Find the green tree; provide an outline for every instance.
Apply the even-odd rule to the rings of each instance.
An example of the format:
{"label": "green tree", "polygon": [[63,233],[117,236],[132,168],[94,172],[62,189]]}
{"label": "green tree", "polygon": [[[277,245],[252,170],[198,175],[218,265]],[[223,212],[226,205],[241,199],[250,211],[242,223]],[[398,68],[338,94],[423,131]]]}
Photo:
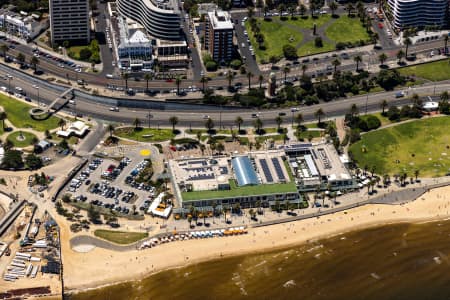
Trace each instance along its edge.
{"label": "green tree", "polygon": [[0,119],[2,122],[2,126],[4,132],[5,129],[5,121],[7,118],[7,113],[4,111],[0,111]]}
{"label": "green tree", "polygon": [[304,63],[301,67],[302,73],[302,77],[306,76],[305,75],[305,73],[308,68],[309,67],[305,64]]}
{"label": "green tree", "polygon": [[235,123],[238,127],[238,132],[241,132],[241,125],[243,124],[243,120],[242,117],[238,116],[237,116],[235,120]]}
{"label": "green tree", "polygon": [[233,72],[229,71],[226,76],[226,77],[228,81],[228,88],[231,89],[233,78],[234,80],[234,76]]}
{"label": "green tree", "polygon": [[387,55],[385,53],[381,53],[378,57],[378,59],[380,63],[380,65],[384,65],[384,63],[385,63],[387,59]]}
{"label": "green tree", "polygon": [[128,85],[129,73],[125,73],[127,72],[123,73],[122,74],[122,78],[125,82],[125,91],[129,90],[128,89]]}
{"label": "green tree", "polygon": [[146,92],[150,91],[149,90],[149,81],[152,80],[153,76],[151,73],[146,73],[144,76],[144,78],[146,82]]}
{"label": "green tree", "polygon": [[110,123],[111,124],[108,124],[107,128],[109,132],[109,137],[111,138],[113,134],[115,129],[114,125]]}
{"label": "green tree", "polygon": [[338,8],[338,6],[336,2],[334,1],[332,1],[329,5],[329,7],[331,11],[332,16],[335,16],[335,12]]}
{"label": "green tree", "polygon": [[412,41],[409,37],[404,39],[405,51],[405,56],[407,59],[408,55],[408,50],[409,46],[411,46],[412,45]]}
{"label": "green tree", "polygon": [[91,204],[90,204],[88,208],[88,217],[89,219],[92,223],[97,224],[100,222],[100,214],[98,210]]}
{"label": "green tree", "polygon": [[396,56],[398,60],[398,64],[401,64],[402,60],[405,56],[405,52],[401,49],[397,52]]}
{"label": "green tree", "polygon": [[287,66],[286,65],[283,69],[284,77],[284,81],[286,85],[287,75],[290,71],[290,68]]}
{"label": "green tree", "polygon": [[180,85],[182,81],[181,76],[177,76],[175,80],[176,85],[177,89],[177,95],[180,95]]}
{"label": "green tree", "polygon": [[33,67],[35,74],[37,71],[37,65],[38,65],[40,61],[39,60],[36,56],[32,56],[30,60],[30,63]]}
{"label": "green tree", "polygon": [[65,125],[66,125],[66,123],[65,119],[61,118],[58,120],[58,126],[62,128],[60,129],[63,130]]}
{"label": "green tree", "polygon": [[205,122],[205,126],[209,133],[211,133],[211,132],[214,127],[214,121],[210,118],[208,118]]}
{"label": "green tree", "polygon": [[359,69],[359,65],[362,61],[362,57],[359,55],[357,55],[353,58],[356,64],[356,71],[360,70]]}
{"label": "green tree", "polygon": [[280,132],[281,130],[281,125],[283,122],[283,118],[281,116],[277,116],[275,119],[275,121],[277,125],[277,131]]}
{"label": "green tree", "polygon": [[297,128],[300,129],[301,129],[301,125],[303,122],[304,121],[303,116],[301,113],[298,113],[295,117],[295,119],[294,117],[296,124],[297,122]]}
{"label": "green tree", "polygon": [[178,124],[179,120],[177,116],[171,116],[169,119],[170,124],[171,122],[172,127],[172,131],[175,132],[175,126]]}
{"label": "green tree", "polygon": [[321,124],[321,119],[324,115],[325,117],[325,113],[322,108],[319,108],[314,114],[314,115],[318,120],[318,124]]}
{"label": "green tree", "polygon": [[333,65],[334,69],[334,73],[338,72],[337,71],[337,67],[341,65],[341,64],[340,60],[336,58],[337,59],[335,59],[330,63]]}
{"label": "green tree", "polygon": [[43,164],[42,159],[38,156],[37,156],[32,153],[25,157],[25,163],[28,167],[29,169],[34,170],[41,168]]}
{"label": "green tree", "polygon": [[6,56],[8,55],[6,55],[9,49],[9,47],[5,44],[1,44],[0,47],[0,51],[1,51],[4,58],[5,63],[6,61]]}
{"label": "green tree", "polygon": [[261,119],[259,118],[257,118],[254,122],[254,124],[253,124],[256,130],[256,132],[257,134],[261,134],[261,130],[263,126],[263,123]]}
{"label": "green tree", "polygon": [[262,84],[264,79],[264,77],[261,73],[258,77],[259,85],[260,90],[262,88]]}
{"label": "green tree", "polygon": [[[23,167],[22,152],[17,150],[13,150],[9,149],[10,150],[6,150],[2,161],[0,165],[1,168],[6,169],[19,169]],[[6,149],[5,144],[4,147]]]}
{"label": "green tree", "polygon": [[381,101],[380,106],[382,109],[382,113],[383,117],[385,115],[385,111],[388,106],[388,103],[386,99],[385,99]]}
{"label": "green tree", "polygon": [[248,72],[247,74],[248,84],[248,88],[250,92],[251,86],[251,78],[254,76],[252,72]]}
{"label": "green tree", "polygon": [[138,128],[141,124],[141,123],[140,119],[136,117],[133,121],[133,126],[135,127],[134,130],[137,130]]}
{"label": "green tree", "polygon": [[20,64],[21,65],[23,65],[24,64],[26,59],[24,54],[23,53],[19,53],[16,58],[17,60]]}
{"label": "green tree", "polygon": [[205,85],[208,81],[208,79],[204,76],[202,76],[200,81],[202,84],[202,91],[204,95],[205,93]]}

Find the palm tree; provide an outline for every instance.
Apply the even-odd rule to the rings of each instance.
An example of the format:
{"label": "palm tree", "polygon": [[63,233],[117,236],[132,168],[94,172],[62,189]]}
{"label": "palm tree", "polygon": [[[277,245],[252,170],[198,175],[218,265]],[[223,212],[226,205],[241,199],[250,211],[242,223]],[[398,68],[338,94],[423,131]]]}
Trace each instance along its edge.
{"label": "palm tree", "polygon": [[410,38],[406,38],[405,40],[404,38],[405,50],[405,56],[407,59],[408,55],[408,49],[411,44],[412,46],[412,40]]}
{"label": "palm tree", "polygon": [[148,93],[149,87],[148,89],[149,82],[152,78],[153,77],[151,73],[147,73],[144,75],[144,79],[146,80],[146,90]]}
{"label": "palm tree", "polygon": [[284,4],[282,2],[278,7],[278,9],[280,16],[281,17],[286,8]]}
{"label": "palm tree", "polygon": [[17,60],[20,64],[20,65],[24,65],[22,64],[24,63],[26,59],[24,54],[23,53],[19,53],[16,58]]}
{"label": "palm tree", "polygon": [[63,129],[66,124],[66,123],[65,119],[61,118],[62,119],[59,119],[58,124],[59,128],[60,126],[62,131]]}
{"label": "palm tree", "polygon": [[109,132],[109,135],[111,138],[115,129],[114,125],[112,124],[108,124],[108,127],[107,128]]}
{"label": "palm tree", "polygon": [[189,228],[192,228],[192,224],[191,226],[192,220],[193,218],[191,214],[189,214],[187,218],[187,219],[189,223]]}
{"label": "palm tree", "polygon": [[384,65],[384,63],[387,59],[387,55],[385,53],[381,53],[378,58],[379,62],[380,60],[380,65]]}
{"label": "palm tree", "polygon": [[418,177],[420,172],[417,168],[414,173],[416,183],[418,181]]}
{"label": "palm tree", "polygon": [[277,124],[277,131],[280,132],[282,121],[283,123],[283,119],[282,117],[278,115],[275,119],[275,121]]}
{"label": "palm tree", "polygon": [[133,122],[134,127],[135,125],[135,130],[139,129],[138,128],[141,124],[141,123],[140,119],[136,117]]}
{"label": "palm tree", "polygon": [[234,78],[234,76],[233,72],[229,71],[226,76],[226,77],[228,81],[228,88],[231,89],[232,82]]}
{"label": "palm tree", "polygon": [[5,119],[7,119],[7,113],[5,111],[1,111],[0,114],[0,119],[2,122],[2,126],[4,132],[5,129]]}
{"label": "palm tree", "polygon": [[252,72],[249,71],[247,74],[248,82],[248,88],[250,91],[251,87],[251,78],[254,76]]}
{"label": "palm tree", "polygon": [[227,206],[225,206],[224,208],[223,206],[223,211],[225,222],[226,224],[227,222],[227,214],[230,210],[231,209]]}
{"label": "palm tree", "polygon": [[247,6],[247,15],[250,20],[253,16],[254,15],[254,11],[253,7],[249,6],[248,8]]}
{"label": "palm tree", "polygon": [[442,54],[446,55],[448,53],[447,49],[448,39],[449,41],[449,36],[448,34],[444,34],[443,36],[444,42],[444,53]]}
{"label": "palm tree", "polygon": [[284,77],[284,83],[286,84],[287,75],[290,71],[290,68],[287,66],[286,65],[283,69]]}
{"label": "palm tree", "polygon": [[263,79],[264,81],[264,77],[262,74],[258,76],[259,85],[259,89],[263,88],[262,87]]}
{"label": "palm tree", "polygon": [[386,99],[385,99],[381,101],[380,106],[382,109],[382,115],[385,115],[385,110],[388,106],[388,103]]}
{"label": "palm tree", "polygon": [[305,76],[305,73],[308,68],[309,67],[305,64],[304,63],[301,67],[302,72],[302,76]]}
{"label": "palm tree", "polygon": [[405,57],[405,52],[401,49],[397,52],[396,56],[398,60],[398,64],[401,64],[402,59]]}
{"label": "palm tree", "polygon": [[301,127],[301,123],[304,121],[303,116],[301,113],[298,113],[295,117],[294,119],[297,124],[299,130]]}
{"label": "palm tree", "polygon": [[350,16],[352,13],[354,9],[354,6],[350,3],[348,4],[347,5],[348,16]]}
{"label": "palm tree", "polygon": [[224,144],[219,142],[216,147],[216,150],[220,153],[218,154],[222,154],[222,153],[225,149],[225,148]]}
{"label": "palm tree", "polygon": [[39,63],[39,59],[37,57],[33,56],[32,58],[31,56],[30,63],[33,67],[35,74],[37,71],[37,66]]}
{"label": "palm tree", "polygon": [[128,89],[128,85],[129,73],[125,73],[127,72],[123,73],[122,74],[122,78],[125,82],[125,91],[129,90]]}
{"label": "palm tree", "polygon": [[0,47],[0,51],[1,51],[4,58],[4,61],[6,61],[6,53],[8,52],[9,48],[6,44],[2,44]]}
{"label": "palm tree", "polygon": [[3,147],[5,150],[9,150],[13,148],[14,146],[13,142],[12,142],[8,139],[3,143]]}
{"label": "palm tree", "polygon": [[350,110],[350,114],[352,118],[353,118],[358,115],[359,111],[357,106],[356,104],[352,104]]}
{"label": "palm tree", "polygon": [[322,123],[321,122],[321,118],[324,116],[325,116],[325,114],[322,108],[319,108],[314,114],[314,115],[318,120],[318,124]]}
{"label": "palm tree", "polygon": [[178,124],[179,120],[177,116],[171,116],[169,119],[169,121],[172,125],[172,130],[174,133],[175,129],[175,126]]}
{"label": "palm tree", "polygon": [[200,146],[199,146],[203,157],[204,154],[204,150],[205,152],[206,146],[204,144],[200,144]]}
{"label": "palm tree", "polygon": [[181,94],[180,93],[180,85],[182,81],[182,80],[180,76],[176,76],[175,82],[177,87],[177,95]]}
{"label": "palm tree", "polygon": [[358,55],[354,57],[354,61],[356,62],[356,71],[360,70],[359,69],[359,63],[363,62],[362,61],[362,57],[359,55]]}
{"label": "palm tree", "polygon": [[209,133],[211,133],[211,132],[214,127],[214,121],[210,118],[208,118],[205,123],[205,126]]}
{"label": "palm tree", "polygon": [[441,93],[440,96],[440,100],[444,102],[447,102],[449,99],[450,98],[449,93],[448,91],[445,91]]}
{"label": "palm tree", "polygon": [[243,122],[243,121],[242,117],[238,116],[237,116],[235,120],[235,123],[238,127],[238,132],[241,132],[241,126]]}
{"label": "palm tree", "polygon": [[259,118],[257,118],[254,122],[254,124],[253,124],[256,130],[256,133],[260,134],[261,132],[262,126],[263,128],[263,123],[261,119]]}
{"label": "palm tree", "polygon": [[330,11],[331,9],[332,16],[335,16],[335,12],[338,8],[338,6],[336,2],[334,1],[332,1],[329,5]]}
{"label": "palm tree", "polygon": [[331,63],[334,67],[334,73],[336,73],[337,69],[338,66],[342,64],[341,63],[340,60],[336,58],[337,59],[334,59]]}
{"label": "palm tree", "polygon": [[301,16],[304,16],[307,10],[306,6],[304,4],[300,4],[299,8],[299,12]]}
{"label": "palm tree", "polygon": [[311,3],[310,1],[309,7],[311,15],[311,18],[314,18],[314,13],[316,9],[317,9],[316,4],[313,0]]}
{"label": "palm tree", "polygon": [[202,84],[202,92],[205,93],[205,85],[207,82],[208,81],[206,77],[204,76],[203,75],[200,81]]}

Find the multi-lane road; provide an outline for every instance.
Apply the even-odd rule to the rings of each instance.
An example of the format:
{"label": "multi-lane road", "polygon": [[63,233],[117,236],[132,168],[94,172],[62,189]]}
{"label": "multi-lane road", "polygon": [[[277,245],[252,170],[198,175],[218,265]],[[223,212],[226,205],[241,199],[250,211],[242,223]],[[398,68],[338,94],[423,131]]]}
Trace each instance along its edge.
{"label": "multi-lane road", "polygon": [[[132,122],[136,117],[146,122],[149,113],[153,116],[151,120],[152,126],[170,126],[169,119],[172,115],[179,117],[179,126],[203,126],[207,116],[214,120],[216,127],[226,127],[235,126],[234,120],[239,116],[244,119],[244,125],[251,126],[253,121],[252,114],[258,111],[245,109],[227,110],[214,107],[199,106],[194,109],[190,106],[183,107],[181,103],[176,110],[160,110],[140,109],[121,107],[119,112],[109,111],[110,106],[94,102],[80,96],[75,97],[76,105],[67,105],[64,110],[103,120],[128,123]],[[389,91],[337,100],[312,106],[300,106],[298,112],[291,112],[290,108],[260,111],[259,114],[264,124],[275,124],[275,118],[280,113],[285,114],[285,123],[291,123],[293,114],[302,113],[305,121],[311,121],[315,119],[314,114],[319,108],[323,108],[327,118],[332,119],[344,115],[348,112],[351,105],[356,103],[361,113],[380,110],[380,102],[385,99],[392,105],[402,105],[410,102],[408,98],[395,98],[395,91]],[[23,88],[31,99],[36,103],[38,90],[31,86],[35,84],[39,85],[39,97],[41,102],[48,105],[61,93],[61,89],[53,85],[44,85],[40,80],[4,65],[0,64],[0,75],[10,74],[14,77],[11,81],[11,87],[19,86]],[[427,84],[406,90],[407,94],[417,93],[421,95],[438,95],[442,92],[450,90],[450,80],[433,84]],[[8,87],[9,80],[0,80],[0,85]]]}

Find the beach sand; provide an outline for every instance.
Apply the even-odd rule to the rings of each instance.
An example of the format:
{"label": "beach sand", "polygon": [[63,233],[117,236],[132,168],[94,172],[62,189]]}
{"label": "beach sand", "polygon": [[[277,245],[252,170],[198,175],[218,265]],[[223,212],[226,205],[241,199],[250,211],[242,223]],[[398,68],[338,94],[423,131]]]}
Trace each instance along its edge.
{"label": "beach sand", "polygon": [[[234,255],[286,247],[358,229],[391,223],[408,222],[420,222],[443,219],[450,217],[450,187],[444,187],[427,192],[416,201],[401,205],[368,205],[346,211],[311,219],[257,228],[250,228],[247,235],[175,242],[161,245],[150,249],[125,252],[116,252],[98,248],[86,253],[79,253],[72,250],[67,239],[63,239],[63,252],[64,274],[66,290],[82,290],[125,281],[139,279],[159,271],[207,260]],[[62,227],[63,235],[70,236],[68,228]]]}

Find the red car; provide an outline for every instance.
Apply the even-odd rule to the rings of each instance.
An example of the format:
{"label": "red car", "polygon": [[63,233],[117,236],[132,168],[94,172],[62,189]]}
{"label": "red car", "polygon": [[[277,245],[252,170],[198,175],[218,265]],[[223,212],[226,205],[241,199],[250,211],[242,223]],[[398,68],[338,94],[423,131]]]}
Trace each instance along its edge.
{"label": "red car", "polygon": [[383,25],[383,23],[378,23],[378,26],[381,30],[384,26]]}

